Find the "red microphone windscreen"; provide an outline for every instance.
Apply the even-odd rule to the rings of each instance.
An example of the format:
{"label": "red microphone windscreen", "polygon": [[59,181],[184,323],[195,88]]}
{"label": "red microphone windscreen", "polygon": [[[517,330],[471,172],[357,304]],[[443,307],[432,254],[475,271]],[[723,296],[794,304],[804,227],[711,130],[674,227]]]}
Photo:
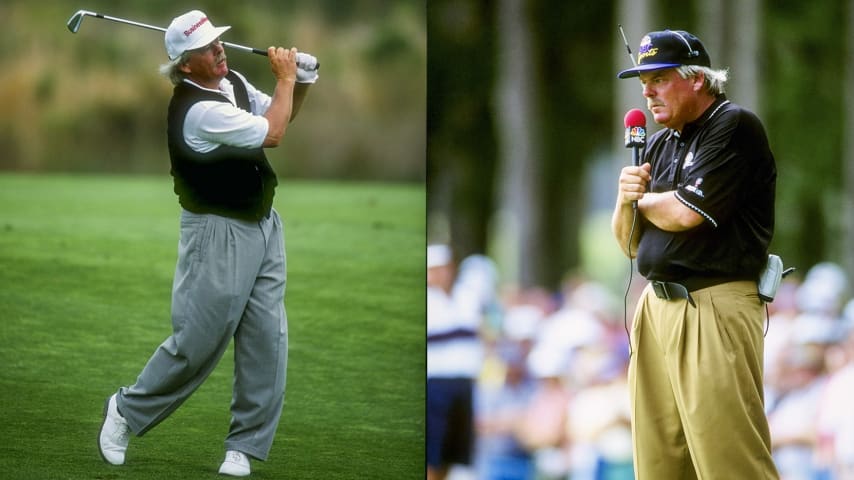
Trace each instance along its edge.
{"label": "red microphone windscreen", "polygon": [[643,111],[639,109],[632,109],[625,114],[624,121],[624,125],[626,128],[633,127],[646,127],[646,119],[645,115]]}

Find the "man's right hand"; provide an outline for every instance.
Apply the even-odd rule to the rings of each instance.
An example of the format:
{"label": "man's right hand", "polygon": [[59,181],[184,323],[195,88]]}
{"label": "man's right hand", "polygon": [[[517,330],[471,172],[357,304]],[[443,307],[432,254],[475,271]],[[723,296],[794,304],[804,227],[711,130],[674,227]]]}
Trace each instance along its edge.
{"label": "man's right hand", "polygon": [[287,49],[280,47],[271,47],[268,48],[268,55],[270,62],[272,72],[277,80],[288,80],[294,82],[296,81],[297,70],[296,59],[298,50],[294,47]]}
{"label": "man's right hand", "polygon": [[618,203],[624,205],[630,205],[632,202],[640,200],[646,192],[648,183],[652,179],[650,174],[651,168],[650,163],[646,163],[640,166],[629,166],[622,168],[619,180],[618,199]]}
{"label": "man's right hand", "polygon": [[640,166],[627,166],[622,169],[619,179],[617,202],[612,216],[611,227],[619,246],[628,257],[634,258],[637,252],[642,229],[643,221],[635,230],[635,223],[636,215],[640,213],[640,207],[636,210],[632,207],[632,203],[641,199],[645,196],[651,177],[651,166],[648,162]]}
{"label": "man's right hand", "polygon": [[297,49],[293,48],[287,49],[283,48],[269,47],[268,52],[271,68],[277,82],[270,105],[263,116],[268,120],[268,131],[262,147],[269,148],[278,146],[292,117],[293,111],[293,96],[296,83],[297,67],[296,63]]}

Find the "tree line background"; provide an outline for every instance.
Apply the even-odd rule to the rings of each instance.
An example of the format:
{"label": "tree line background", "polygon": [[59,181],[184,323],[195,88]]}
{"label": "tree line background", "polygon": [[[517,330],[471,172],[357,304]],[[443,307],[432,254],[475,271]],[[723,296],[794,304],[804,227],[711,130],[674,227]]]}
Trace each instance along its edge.
{"label": "tree line background", "polygon": [[[622,143],[622,114],[643,104],[638,83],[614,78],[617,71],[630,65],[616,26],[624,25],[633,52],[644,32],[666,28],[683,28],[698,34],[709,50],[715,66],[731,67],[730,99],[755,110],[764,121],[778,164],[777,229],[772,249],[803,272],[817,261],[836,260],[854,275],[854,120],[854,7],[844,0],[761,2],[757,0],[628,0],[564,2],[548,0],[411,0],[191,2],[184,0],[113,1],[13,0],[0,3],[0,16],[7,26],[0,33],[0,170],[26,171],[168,173],[164,115],[172,87],[156,70],[166,60],[162,34],[88,17],[80,32],[73,36],[64,25],[73,12],[82,8],[162,26],[183,11],[202,8],[217,25],[232,25],[225,40],[262,48],[272,44],[297,47],[321,59],[321,77],[281,148],[268,151],[276,170],[286,177],[427,181],[428,241],[452,241],[459,258],[474,252],[492,253],[501,263],[506,277],[523,285],[556,286],[569,271],[585,270],[607,275],[625,266],[604,221],[612,206],[618,169],[629,161]],[[268,92],[274,84],[265,58],[230,50],[229,64]]]}
{"label": "tree line background", "polygon": [[[363,179],[420,182],[424,180],[426,69],[426,29],[424,1],[418,0],[292,0],[206,1],[166,0],[0,1],[0,18],[5,22],[0,37],[0,171],[120,172],[168,174],[169,166],[165,135],[165,113],[173,86],[158,73],[158,66],[167,61],[163,33],[88,17],[77,34],[69,33],[65,22],[80,8],[166,28],[173,18],[192,9],[202,9],[216,26],[231,25],[223,40],[264,49],[270,45],[294,47],[317,56],[321,64],[320,79],[312,88],[303,110],[288,132],[282,148],[268,150],[268,157],[280,174],[287,177]],[[255,86],[271,94],[274,83],[267,58],[234,50],[227,50],[229,66],[245,75]]]}
{"label": "tree line background", "polygon": [[[427,7],[428,41],[428,241],[451,242],[459,259],[473,253],[491,253],[499,262],[509,280],[524,286],[557,287],[567,275],[580,270],[613,284],[624,280],[628,266],[610,234],[608,224],[620,168],[629,163],[629,152],[622,146],[623,116],[629,108],[646,108],[638,80],[618,80],[615,73],[631,65],[617,26],[623,24],[633,53],[646,31],[681,28],[697,34],[705,43],[715,68],[730,67],[728,98],[757,112],[765,125],[778,166],[776,231],[771,250],[804,273],[814,263],[828,260],[842,263],[850,275],[854,274],[854,97],[854,5],[844,0],[761,2],[757,0],[630,0],[567,2],[543,0],[432,0]],[[648,114],[649,133],[658,129]]]}

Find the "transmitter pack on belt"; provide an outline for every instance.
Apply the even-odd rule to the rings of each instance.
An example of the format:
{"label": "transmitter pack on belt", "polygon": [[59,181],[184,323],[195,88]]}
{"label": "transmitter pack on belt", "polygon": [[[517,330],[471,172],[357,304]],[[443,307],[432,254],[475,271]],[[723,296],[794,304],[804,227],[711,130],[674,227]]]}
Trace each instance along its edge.
{"label": "transmitter pack on belt", "polygon": [[[758,293],[761,300],[767,303],[771,303],[774,299],[782,278],[784,274],[783,263],[780,257],[773,254],[769,254],[767,263],[760,275],[758,283]],[[789,271],[784,273],[790,273]]]}

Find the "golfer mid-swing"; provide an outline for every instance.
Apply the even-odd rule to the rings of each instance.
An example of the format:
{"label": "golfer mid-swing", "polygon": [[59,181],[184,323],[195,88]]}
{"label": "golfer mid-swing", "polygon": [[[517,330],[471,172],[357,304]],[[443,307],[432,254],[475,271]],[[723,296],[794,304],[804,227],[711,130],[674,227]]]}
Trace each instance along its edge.
{"label": "golfer mid-swing", "polygon": [[243,76],[228,69],[225,53],[219,37],[231,27],[215,27],[203,12],[191,11],[174,19],[165,33],[165,43],[170,62],[160,68],[175,86],[167,117],[168,144],[174,188],[182,208],[180,238],[172,295],[172,335],[157,348],[133,385],[124,387],[108,398],[98,446],[106,463],[123,465],[130,433],[141,436],[169,416],[205,381],[234,337],[234,375],[231,424],[225,442],[226,456],[219,473],[243,477],[250,474],[249,458],[267,459],[283,407],[287,358],[287,322],[284,304],[286,261],[281,220],[272,205],[277,179],[262,149],[277,146],[300,107],[310,84],[317,80],[316,58],[290,49],[269,47],[268,56],[276,84],[272,98],[254,88]]}

